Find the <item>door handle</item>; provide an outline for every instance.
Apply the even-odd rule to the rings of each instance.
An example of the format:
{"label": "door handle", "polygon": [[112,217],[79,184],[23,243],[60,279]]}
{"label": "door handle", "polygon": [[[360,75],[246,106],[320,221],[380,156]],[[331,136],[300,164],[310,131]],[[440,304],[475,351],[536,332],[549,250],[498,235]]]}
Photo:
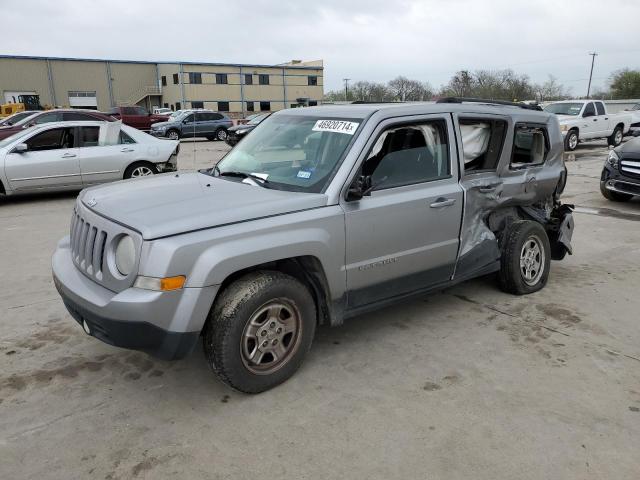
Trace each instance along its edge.
{"label": "door handle", "polygon": [[66,153],[62,155],[62,158],[71,158],[76,157],[76,154],[70,153]]}
{"label": "door handle", "polygon": [[480,186],[478,190],[482,193],[489,193],[495,191],[497,187],[500,184],[489,184],[491,185],[486,185],[481,187]]}
{"label": "door handle", "polygon": [[608,117],[605,117],[605,120],[608,120]]}
{"label": "door handle", "polygon": [[130,148],[125,148],[121,149],[121,152],[133,152],[134,150]]}
{"label": "door handle", "polygon": [[457,201],[454,199],[450,199],[442,197],[438,198],[436,201],[430,204],[430,208],[441,208],[453,205]]}

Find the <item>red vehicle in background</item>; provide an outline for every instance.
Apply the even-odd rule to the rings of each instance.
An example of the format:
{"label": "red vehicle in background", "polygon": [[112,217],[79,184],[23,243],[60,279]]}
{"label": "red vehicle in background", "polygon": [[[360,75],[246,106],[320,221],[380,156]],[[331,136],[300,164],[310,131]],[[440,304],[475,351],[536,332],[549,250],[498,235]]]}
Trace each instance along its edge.
{"label": "red vehicle in background", "polygon": [[107,114],[117,119],[121,119],[123,123],[132,127],[145,131],[149,131],[153,123],[163,122],[168,119],[168,115],[150,114],[145,108],[138,106],[123,106],[121,107],[114,107],[107,112]]}
{"label": "red vehicle in background", "polygon": [[31,115],[27,116],[16,122],[6,126],[0,126],[0,140],[4,139],[26,128],[44,123],[66,121],[115,121],[115,118],[100,112],[92,110],[68,109],[55,109],[44,111],[33,111]]}

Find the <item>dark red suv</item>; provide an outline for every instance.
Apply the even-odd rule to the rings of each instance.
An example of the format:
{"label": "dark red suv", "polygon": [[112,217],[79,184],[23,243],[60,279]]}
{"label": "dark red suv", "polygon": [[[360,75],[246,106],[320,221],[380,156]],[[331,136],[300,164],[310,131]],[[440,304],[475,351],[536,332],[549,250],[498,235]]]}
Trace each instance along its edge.
{"label": "dark red suv", "polygon": [[32,116],[29,116],[9,126],[4,126],[0,127],[0,140],[4,139],[24,129],[38,124],[62,121],[115,121],[116,119],[106,114],[97,111],[89,110],[65,109],[57,109],[45,111],[34,111]]}
{"label": "dark red suv", "polygon": [[123,123],[132,127],[145,131],[150,131],[152,123],[155,123],[167,121],[169,115],[159,115],[149,113],[145,108],[138,106],[124,106],[120,107],[114,107],[107,112],[110,115],[117,119],[121,119]]}

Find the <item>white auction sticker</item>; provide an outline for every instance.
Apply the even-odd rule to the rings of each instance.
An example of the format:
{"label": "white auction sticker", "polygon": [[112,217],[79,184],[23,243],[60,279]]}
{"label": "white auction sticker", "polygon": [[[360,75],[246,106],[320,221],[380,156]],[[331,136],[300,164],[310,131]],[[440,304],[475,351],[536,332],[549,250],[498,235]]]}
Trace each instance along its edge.
{"label": "white auction sticker", "polygon": [[312,130],[315,131],[321,131],[347,134],[349,135],[353,135],[357,129],[360,123],[346,121],[336,120],[318,120],[315,124]]}

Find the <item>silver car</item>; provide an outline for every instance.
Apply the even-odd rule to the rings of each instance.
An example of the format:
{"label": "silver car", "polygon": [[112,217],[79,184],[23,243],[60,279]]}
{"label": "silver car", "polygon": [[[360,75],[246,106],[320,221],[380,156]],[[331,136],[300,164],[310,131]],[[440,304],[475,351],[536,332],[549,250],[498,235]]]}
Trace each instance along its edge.
{"label": "silver car", "polygon": [[157,139],[136,129],[123,125],[119,122],[79,121],[46,123],[26,129],[0,141],[0,194],[8,195],[20,193],[75,189],[106,182],[176,170],[179,142]]}
{"label": "silver car", "polygon": [[54,282],[70,314],[91,335],[112,345],[145,351],[166,359],[185,357],[202,338],[207,362],[220,379],[239,391],[257,393],[286,381],[297,369],[311,346],[317,324],[339,325],[347,318],[472,278],[496,273],[503,291],[520,295],[542,290],[550,274],[550,259],[559,260],[571,252],[572,210],[559,201],[566,180],[561,133],[556,116],[520,105],[474,104],[457,99],[451,103],[326,106],[281,111],[270,116],[211,169],[89,188],[80,195],[71,214],[70,235],[60,241],[52,259]]}

